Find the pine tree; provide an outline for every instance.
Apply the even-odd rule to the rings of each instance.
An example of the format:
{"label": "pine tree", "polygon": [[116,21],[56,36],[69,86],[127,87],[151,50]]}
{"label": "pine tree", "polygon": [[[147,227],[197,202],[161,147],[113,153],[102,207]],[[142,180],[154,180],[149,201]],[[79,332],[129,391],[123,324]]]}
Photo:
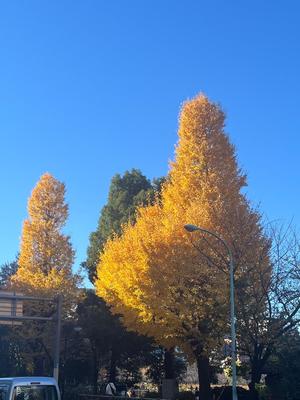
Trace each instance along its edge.
{"label": "pine tree", "polygon": [[105,246],[98,266],[97,293],[111,305],[113,312],[122,314],[127,328],[152,336],[164,346],[180,346],[197,361],[202,399],[210,399],[209,376],[209,359],[229,330],[229,281],[227,272],[228,260],[221,243],[200,235],[191,237],[183,229],[184,224],[191,223],[211,230],[223,236],[233,250],[237,269],[236,276],[246,274],[249,267],[254,266],[261,247],[265,242],[258,213],[252,210],[242,192],[247,180],[238,167],[234,149],[224,131],[225,116],[219,106],[211,102],[203,94],[185,103],[180,117],[179,140],[176,150],[176,159],[171,165],[167,183],[163,187],[160,201],[141,209],[135,225],[124,228],[122,236],[109,239]]}

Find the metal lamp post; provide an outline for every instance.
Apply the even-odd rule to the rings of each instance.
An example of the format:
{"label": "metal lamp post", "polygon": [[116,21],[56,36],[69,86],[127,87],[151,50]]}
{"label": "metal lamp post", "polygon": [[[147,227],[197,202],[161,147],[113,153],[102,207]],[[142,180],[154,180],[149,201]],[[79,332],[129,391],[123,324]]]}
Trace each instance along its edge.
{"label": "metal lamp post", "polygon": [[236,341],[235,318],[235,314],[234,291],[234,267],[233,256],[230,248],[224,239],[219,236],[215,233],[211,231],[204,228],[189,224],[183,226],[189,232],[200,231],[207,234],[211,235],[222,243],[226,249],[228,253],[230,261],[230,306],[231,328],[231,340],[232,362],[232,399],[237,400],[237,396],[236,381],[237,380],[236,373]]}

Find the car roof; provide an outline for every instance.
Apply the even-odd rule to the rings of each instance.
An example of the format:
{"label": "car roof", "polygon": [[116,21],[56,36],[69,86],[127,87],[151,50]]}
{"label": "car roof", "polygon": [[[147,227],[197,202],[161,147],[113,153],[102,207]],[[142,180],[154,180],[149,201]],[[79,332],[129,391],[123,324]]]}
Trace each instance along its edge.
{"label": "car roof", "polygon": [[57,385],[56,381],[54,378],[48,377],[38,377],[32,376],[30,377],[10,377],[0,378],[0,384],[3,383],[7,383],[15,385],[26,385],[30,384],[35,385],[33,384],[50,385]]}

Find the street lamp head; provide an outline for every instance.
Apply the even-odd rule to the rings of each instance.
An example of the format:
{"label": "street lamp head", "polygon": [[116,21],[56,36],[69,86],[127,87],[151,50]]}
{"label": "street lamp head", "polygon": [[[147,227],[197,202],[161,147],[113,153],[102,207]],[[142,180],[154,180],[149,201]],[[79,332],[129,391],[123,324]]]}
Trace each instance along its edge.
{"label": "street lamp head", "polygon": [[184,224],[184,228],[189,232],[193,232],[198,230],[202,230],[200,228],[194,225],[190,224],[186,224],[185,226]]}

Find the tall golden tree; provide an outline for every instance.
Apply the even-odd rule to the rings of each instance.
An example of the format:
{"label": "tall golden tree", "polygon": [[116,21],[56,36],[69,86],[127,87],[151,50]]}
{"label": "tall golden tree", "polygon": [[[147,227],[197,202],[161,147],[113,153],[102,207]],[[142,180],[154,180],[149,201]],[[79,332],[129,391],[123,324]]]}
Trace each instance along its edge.
{"label": "tall golden tree", "polygon": [[[171,165],[168,179],[162,190],[161,198],[155,205],[140,209],[136,224],[124,226],[123,236],[110,239],[104,248],[98,268],[97,293],[112,305],[113,312],[122,314],[126,327],[152,336],[160,343],[166,346],[179,345],[196,358],[198,366],[201,398],[210,400],[209,373],[209,358],[218,346],[229,329],[228,307],[229,291],[228,258],[221,243],[194,233],[193,240],[183,229],[184,224],[192,223],[220,234],[229,244],[233,250],[236,264],[236,277],[247,273],[255,264],[266,241],[261,228],[259,214],[252,209],[241,191],[247,180],[238,167],[234,149],[224,131],[225,116],[219,106],[211,102],[202,94],[184,104],[180,118],[179,141],[176,150],[176,159]],[[267,250],[264,263],[268,263]]]}
{"label": "tall golden tree", "polygon": [[61,231],[65,224],[68,216],[68,206],[65,202],[65,185],[46,172],[40,179],[36,186],[33,190],[28,202],[28,211],[29,217],[25,221],[23,227],[20,252],[17,271],[11,280],[13,285],[25,293],[49,295],[54,296],[58,294],[62,294],[66,300],[74,299],[79,281],[79,276],[72,273],[72,267],[74,260],[74,251],[70,242],[69,236],[64,235]]}

